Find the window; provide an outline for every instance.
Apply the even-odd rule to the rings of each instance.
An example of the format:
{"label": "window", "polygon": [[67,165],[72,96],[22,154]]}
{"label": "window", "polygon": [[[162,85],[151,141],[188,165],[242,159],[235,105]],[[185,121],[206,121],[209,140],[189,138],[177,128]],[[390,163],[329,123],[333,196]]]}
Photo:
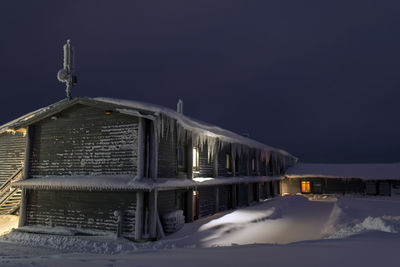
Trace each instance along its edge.
{"label": "window", "polygon": [[310,187],[310,181],[301,181],[301,192],[304,193],[309,193],[311,192]]}
{"label": "window", "polygon": [[237,176],[239,172],[239,167],[240,161],[239,163],[239,158],[240,157],[236,156],[235,165],[235,171]]}
{"label": "window", "polygon": [[256,172],[256,163],[255,158],[252,158],[252,172]]}
{"label": "window", "polygon": [[195,171],[199,171],[199,151],[197,147],[193,147],[193,170]]}
{"label": "window", "polygon": [[232,168],[231,155],[227,153],[226,156],[226,170],[228,171],[232,171]]}
{"label": "window", "polygon": [[178,146],[177,149],[177,159],[178,171],[181,171],[185,172],[186,170],[186,162],[185,151],[185,147],[181,146]]}

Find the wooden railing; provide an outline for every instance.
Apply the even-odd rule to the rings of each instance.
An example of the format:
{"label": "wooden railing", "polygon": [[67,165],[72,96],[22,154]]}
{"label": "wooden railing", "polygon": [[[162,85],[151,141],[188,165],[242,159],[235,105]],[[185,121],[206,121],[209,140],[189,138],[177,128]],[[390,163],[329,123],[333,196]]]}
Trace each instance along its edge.
{"label": "wooden railing", "polygon": [[16,171],[6,182],[1,185],[0,190],[0,205],[5,201],[6,201],[9,199],[10,195],[14,194],[18,189],[12,189],[11,187],[11,183],[19,180],[22,179],[23,173],[23,167],[22,167]]}

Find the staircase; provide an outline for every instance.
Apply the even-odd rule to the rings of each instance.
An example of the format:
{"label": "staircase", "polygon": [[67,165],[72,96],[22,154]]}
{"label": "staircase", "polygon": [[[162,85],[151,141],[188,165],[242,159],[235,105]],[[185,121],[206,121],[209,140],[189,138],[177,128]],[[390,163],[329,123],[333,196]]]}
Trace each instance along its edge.
{"label": "staircase", "polygon": [[12,214],[17,211],[20,205],[22,192],[21,189],[11,187],[11,183],[19,180],[22,179],[23,173],[23,168],[21,167],[18,171],[11,176],[0,188],[0,215]]}

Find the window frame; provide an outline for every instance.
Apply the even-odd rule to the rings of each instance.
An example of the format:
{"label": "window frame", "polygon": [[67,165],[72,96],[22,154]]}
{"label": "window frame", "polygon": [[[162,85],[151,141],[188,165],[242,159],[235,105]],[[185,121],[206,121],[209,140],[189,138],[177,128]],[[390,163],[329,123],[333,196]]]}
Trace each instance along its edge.
{"label": "window frame", "polygon": [[192,155],[193,159],[192,164],[192,170],[196,172],[199,172],[200,168],[199,163],[199,148],[194,146],[192,149]]}

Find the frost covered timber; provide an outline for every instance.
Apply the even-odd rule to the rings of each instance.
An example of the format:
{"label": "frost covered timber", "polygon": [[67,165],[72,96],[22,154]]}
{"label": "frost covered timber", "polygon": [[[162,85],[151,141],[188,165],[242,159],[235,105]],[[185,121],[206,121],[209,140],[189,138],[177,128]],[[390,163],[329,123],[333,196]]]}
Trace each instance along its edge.
{"label": "frost covered timber", "polygon": [[155,105],[135,101],[104,98],[99,97],[94,100],[132,108],[151,111],[157,116],[155,124],[158,138],[173,138],[176,132],[178,144],[185,144],[188,140],[192,141],[193,146],[197,146],[201,149],[207,147],[208,159],[211,160],[216,152],[221,150],[228,145],[231,150],[232,157],[235,158],[236,156],[249,155],[252,149],[256,149],[256,157],[262,161],[270,162],[275,170],[293,165],[298,160],[285,151],[268,146],[251,139],[213,125],[196,120],[170,109]]}
{"label": "frost covered timber", "polygon": [[47,176],[42,178],[28,179],[12,183],[12,187],[31,189],[60,190],[95,191],[105,191],[109,190],[116,191],[126,191],[135,190],[151,191],[155,189],[160,190],[167,190],[181,188],[189,189],[190,188],[196,188],[202,186],[220,185],[227,184],[266,182],[278,180],[281,180],[285,177],[279,176],[270,177],[268,176],[229,177],[219,178],[201,178],[187,179],[171,178],[167,179],[163,178],[152,179],[144,178],[138,178],[131,176],[98,176],[94,177],[86,176]]}
{"label": "frost covered timber", "polygon": [[95,98],[84,98],[78,97],[69,101],[63,100],[25,115],[4,125],[0,126],[0,133],[8,131],[13,131],[55,114],[76,104],[95,106],[99,108],[108,108],[113,110],[122,114],[149,119],[154,122],[154,126],[158,139],[163,138],[173,138],[177,136],[178,144],[187,144],[189,140],[193,145],[203,149],[207,146],[208,158],[210,161],[215,153],[228,146],[233,157],[244,155],[251,156],[271,164],[273,170],[285,169],[290,166],[296,163],[297,159],[285,151],[265,145],[254,140],[210,124],[199,121],[188,117],[171,109],[152,104],[144,103],[136,101],[112,99],[99,97]]}

